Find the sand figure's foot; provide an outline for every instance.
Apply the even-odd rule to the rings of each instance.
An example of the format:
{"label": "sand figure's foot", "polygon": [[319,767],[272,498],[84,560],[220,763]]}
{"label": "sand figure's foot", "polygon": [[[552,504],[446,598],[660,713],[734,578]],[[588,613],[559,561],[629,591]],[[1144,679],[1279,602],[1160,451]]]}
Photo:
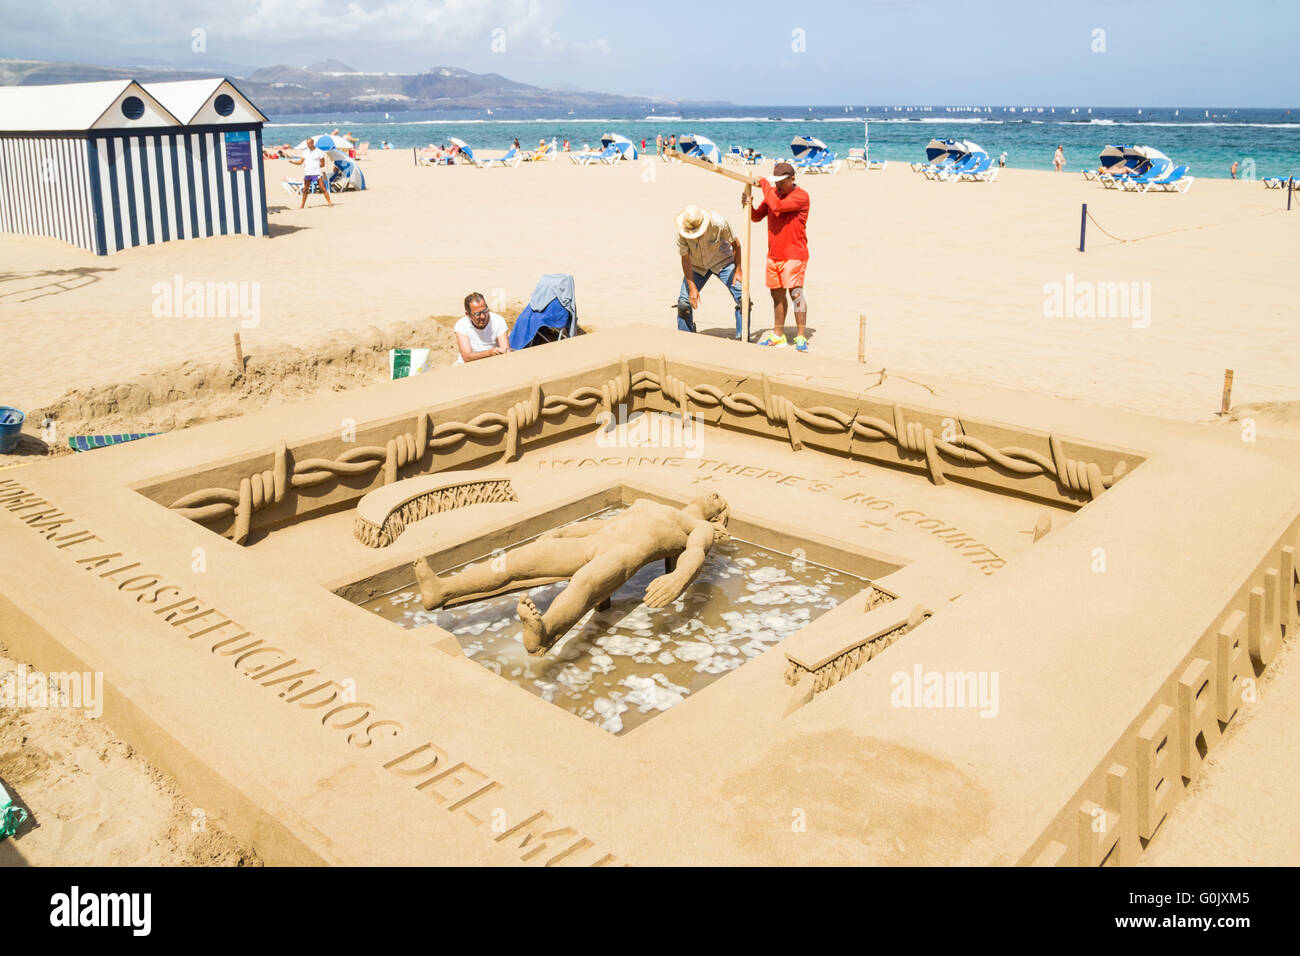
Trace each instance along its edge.
{"label": "sand figure's foot", "polygon": [[430,566],[426,558],[421,558],[413,563],[416,579],[420,589],[422,605],[425,610],[432,610],[441,606],[444,600],[444,591],[442,583]]}
{"label": "sand figure's foot", "polygon": [[530,597],[524,596],[520,600],[517,606],[517,612],[523,627],[523,638],[526,651],[531,655],[538,656],[544,654],[548,650],[550,645],[547,641],[541,614]]}

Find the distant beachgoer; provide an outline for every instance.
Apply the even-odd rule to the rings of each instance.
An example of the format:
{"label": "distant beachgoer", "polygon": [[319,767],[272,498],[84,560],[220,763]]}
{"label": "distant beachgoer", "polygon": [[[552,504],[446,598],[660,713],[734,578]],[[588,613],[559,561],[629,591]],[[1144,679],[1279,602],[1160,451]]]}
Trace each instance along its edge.
{"label": "distant beachgoer", "polygon": [[641,151],[644,153],[646,150],[646,138],[643,137],[641,141]]}
{"label": "distant beachgoer", "polygon": [[661,155],[664,147],[664,139],[661,133],[656,135],[656,155]]}
{"label": "distant beachgoer", "polygon": [[758,344],[773,347],[786,347],[785,324],[787,310],[786,289],[794,306],[796,326],[795,348],[799,351],[808,351],[808,342],[806,337],[807,305],[803,289],[808,256],[806,224],[810,208],[810,198],[807,192],[795,185],[795,169],[790,163],[782,162],[774,166],[775,187],[765,178],[758,179],[762,194],[761,202],[750,213],[753,222],[768,219],[768,253],[766,267],[766,284],[772,295],[774,311],[774,327]]}
{"label": "distant beachgoer", "polygon": [[1230,174],[1231,178],[1235,180],[1237,176],[1239,165],[1235,159],[1231,167]]}
{"label": "distant beachgoer", "polygon": [[454,326],[459,352],[456,364],[461,364],[508,353],[510,352],[507,323],[503,317],[489,311],[485,298],[481,293],[472,292],[464,300],[465,314]]}
{"label": "distant beachgoer", "polygon": [[322,165],[327,155],[325,151],[316,148],[314,138],[309,138],[306,142],[306,149],[299,159],[289,159],[290,163],[303,166],[303,185],[301,196],[300,209],[305,207],[307,197],[314,187],[319,187],[326,201],[327,205],[332,207],[328,186],[322,175]]}
{"label": "distant beachgoer", "polygon": [[742,247],[731,226],[721,214],[689,204],[676,217],[677,250],[680,257],[683,277],[677,307],[679,330],[697,332],[692,316],[700,301],[699,291],[711,275],[716,276],[729,288],[735,304],[736,338],[743,339],[742,292]]}
{"label": "distant beachgoer", "polygon": [[563,152],[570,152],[570,141],[566,138],[563,142]]}
{"label": "distant beachgoer", "polygon": [[521,148],[519,140],[516,136],[513,141],[513,148],[517,150]]}
{"label": "distant beachgoer", "polygon": [[668,148],[671,151],[675,151],[677,148],[677,139],[675,134],[672,134],[669,141]]}
{"label": "distant beachgoer", "polygon": [[1006,167],[1007,155],[1008,155],[1005,150],[1000,156],[998,162],[1000,167]]}
{"label": "distant beachgoer", "polygon": [[1058,145],[1053,158],[1053,163],[1057,172],[1061,172],[1062,171],[1066,161],[1063,151],[1063,145]]}

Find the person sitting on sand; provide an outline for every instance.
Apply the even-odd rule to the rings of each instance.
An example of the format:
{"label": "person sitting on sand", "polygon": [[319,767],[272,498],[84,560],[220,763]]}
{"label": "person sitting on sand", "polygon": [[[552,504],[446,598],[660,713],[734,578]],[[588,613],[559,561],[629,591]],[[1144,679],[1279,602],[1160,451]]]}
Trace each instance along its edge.
{"label": "person sitting on sand", "polygon": [[464,300],[465,314],[454,326],[459,352],[455,365],[509,353],[508,326],[503,316],[490,312],[483,294],[473,291]]}
{"label": "person sitting on sand", "polygon": [[327,154],[322,150],[316,149],[314,138],[308,138],[306,142],[306,149],[299,159],[289,158],[290,163],[303,166],[303,185],[301,196],[300,209],[305,207],[307,197],[314,187],[319,186],[328,206],[332,207],[332,201],[329,194],[329,188],[322,175],[322,166]]}
{"label": "person sitting on sand", "polygon": [[588,611],[604,602],[649,562],[664,558],[669,569],[650,583],[644,594],[644,603],[651,608],[665,607],[678,597],[700,571],[714,542],[727,539],[728,504],[716,493],[698,497],[681,509],[639,498],[625,511],[611,518],[586,520],[550,532],[495,559],[468,566],[446,578],[438,578],[424,557],[413,563],[424,609],[431,610],[468,596],[485,596],[567,578],[569,582],[542,614],[528,595],[521,597],[516,607],[523,627],[523,643],[529,655],[540,656],[562,638]]}

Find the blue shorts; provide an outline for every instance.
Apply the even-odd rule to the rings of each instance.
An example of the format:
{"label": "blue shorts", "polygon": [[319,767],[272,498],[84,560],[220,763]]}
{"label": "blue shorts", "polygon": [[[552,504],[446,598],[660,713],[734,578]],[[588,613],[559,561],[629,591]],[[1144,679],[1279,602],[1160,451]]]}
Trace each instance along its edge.
{"label": "blue shorts", "polygon": [[303,177],[304,183],[311,183],[316,181],[320,179],[320,175],[306,175]]}

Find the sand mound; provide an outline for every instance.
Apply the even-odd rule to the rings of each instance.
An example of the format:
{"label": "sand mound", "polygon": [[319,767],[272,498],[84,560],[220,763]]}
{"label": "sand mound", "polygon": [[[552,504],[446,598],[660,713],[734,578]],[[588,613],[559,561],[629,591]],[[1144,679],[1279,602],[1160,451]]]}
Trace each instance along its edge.
{"label": "sand mound", "polygon": [[[86,716],[84,711],[61,707],[35,708],[0,707],[0,777],[16,803],[30,814],[15,836],[0,843],[0,865],[83,865],[106,866],[167,865],[261,866],[256,852],[244,847],[222,830],[218,822],[186,801],[173,780],[152,766],[99,720]],[[18,674],[20,665],[0,646],[0,672]]]}
{"label": "sand mound", "polygon": [[[243,374],[236,369],[232,344],[231,361],[220,363],[184,362],[138,376],[134,381],[70,390],[47,407],[29,411],[22,440],[13,457],[71,453],[66,440],[72,435],[168,431],[241,415],[263,408],[304,400],[324,390],[338,391],[385,380],[389,378],[388,350],[401,347],[433,348],[436,367],[453,363],[456,355],[455,340],[449,326],[455,319],[442,317],[417,325],[408,322],[335,334],[309,346],[261,352],[247,342]],[[42,424],[48,418],[55,422],[54,441],[44,441]]]}

